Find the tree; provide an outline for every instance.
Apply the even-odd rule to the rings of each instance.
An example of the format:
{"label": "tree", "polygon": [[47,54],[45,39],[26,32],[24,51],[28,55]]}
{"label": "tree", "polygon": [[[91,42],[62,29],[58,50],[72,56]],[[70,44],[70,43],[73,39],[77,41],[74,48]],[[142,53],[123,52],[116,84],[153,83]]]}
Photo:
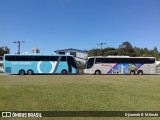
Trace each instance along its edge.
{"label": "tree", "polygon": [[88,51],[88,56],[98,56],[100,53],[100,49],[92,49]]}
{"label": "tree", "polygon": [[88,56],[103,56],[114,55],[118,55],[117,49],[108,47],[109,48],[105,48],[101,51],[100,49],[92,49],[88,51]]}
{"label": "tree", "polygon": [[156,57],[157,60],[159,57],[159,53],[157,47],[153,47],[155,48],[151,51],[153,56]]}
{"label": "tree", "polygon": [[118,52],[115,50],[112,50],[104,52],[104,54],[102,55],[107,56],[111,55],[115,56],[113,55],[118,55]]}
{"label": "tree", "polygon": [[160,54],[157,48],[158,47],[154,47],[154,49],[152,50],[148,50],[148,48],[143,48],[135,47],[133,48],[131,44],[127,41],[125,42],[123,42],[120,46],[119,44],[119,48],[115,49],[117,48],[113,48],[111,47],[105,48],[101,51],[100,49],[93,49],[89,50],[88,55],[89,56],[98,56],[103,55],[101,56],[117,55],[123,55],[135,57],[156,57],[158,61],[160,58]]}
{"label": "tree", "polygon": [[121,49],[132,49],[133,48],[131,44],[127,41],[125,42],[124,42],[118,47]]}
{"label": "tree", "polygon": [[125,42],[123,42],[119,47],[119,55],[134,56],[132,57],[136,56],[136,54],[131,44],[127,41]]}
{"label": "tree", "polygon": [[149,48],[145,48],[141,50],[143,51],[142,54],[139,56],[144,57],[153,57],[153,56],[150,50],[147,49]]}
{"label": "tree", "polygon": [[4,50],[0,48],[0,56],[4,56],[2,55],[7,54],[7,51],[4,51]]}
{"label": "tree", "polygon": [[137,57],[139,57],[142,53],[140,48],[139,47],[135,47],[133,48]]}
{"label": "tree", "polygon": [[117,55],[118,54],[116,49],[115,48],[107,47],[109,48],[104,48],[102,53],[103,53],[104,56],[113,55]]}
{"label": "tree", "polygon": [[149,54],[149,50],[146,48],[143,49],[143,54]]}

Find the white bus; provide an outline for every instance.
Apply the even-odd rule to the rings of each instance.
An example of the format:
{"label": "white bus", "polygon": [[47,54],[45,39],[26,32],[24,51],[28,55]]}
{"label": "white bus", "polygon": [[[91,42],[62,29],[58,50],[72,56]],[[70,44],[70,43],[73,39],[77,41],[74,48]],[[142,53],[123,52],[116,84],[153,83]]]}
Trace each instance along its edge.
{"label": "white bus", "polygon": [[132,75],[136,74],[140,75],[145,74],[155,74],[156,72],[156,61],[155,57],[138,57],[120,56],[105,56],[107,57],[101,56],[96,56],[94,57],[88,57],[88,59],[86,63],[86,68],[84,69],[84,73],[87,74],[97,74],[95,75],[104,74],[132,74]]}

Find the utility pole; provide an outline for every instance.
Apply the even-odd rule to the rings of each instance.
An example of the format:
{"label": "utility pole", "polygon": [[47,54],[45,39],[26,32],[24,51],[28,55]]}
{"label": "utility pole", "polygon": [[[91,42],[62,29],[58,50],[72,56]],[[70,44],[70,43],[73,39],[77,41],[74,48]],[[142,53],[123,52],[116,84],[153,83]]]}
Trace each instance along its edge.
{"label": "utility pole", "polygon": [[103,45],[106,45],[106,43],[100,43],[96,45],[100,45],[101,47],[101,54],[102,56],[102,51]]}
{"label": "utility pole", "polygon": [[21,43],[24,43],[24,41],[15,41],[12,43],[17,43],[18,44],[17,48],[18,46],[18,50],[17,54],[20,54],[20,49]]}

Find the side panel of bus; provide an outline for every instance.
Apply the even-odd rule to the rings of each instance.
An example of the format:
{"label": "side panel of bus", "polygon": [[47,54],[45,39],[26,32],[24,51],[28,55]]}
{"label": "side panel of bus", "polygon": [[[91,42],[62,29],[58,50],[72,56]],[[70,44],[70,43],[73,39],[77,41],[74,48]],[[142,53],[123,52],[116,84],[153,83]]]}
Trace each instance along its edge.
{"label": "side panel of bus", "polygon": [[152,74],[156,73],[155,57],[148,58],[142,57],[136,58],[132,57],[119,58],[103,57],[99,57],[95,58],[95,57],[92,58],[93,57],[89,58],[86,64],[86,69],[83,71],[87,74]]}
{"label": "side panel of bus", "polygon": [[156,64],[145,64],[141,66],[142,67],[138,69],[141,70],[142,70],[144,74],[155,74],[156,72]]}
{"label": "side panel of bus", "polygon": [[135,73],[139,70],[142,70],[143,72],[143,74],[154,74],[156,72],[155,65],[156,64],[138,64],[122,63],[119,64],[115,63],[102,63],[104,64],[98,63],[100,64],[95,64],[91,67],[93,68],[91,68],[86,71],[90,74],[95,74],[96,69],[97,70],[100,70],[101,72],[101,74],[130,74],[131,69],[132,70],[136,72]]}
{"label": "side panel of bus", "polygon": [[94,70],[100,70],[101,72],[101,74],[128,74],[129,72],[129,64],[124,64],[110,63],[105,63],[101,64],[95,64],[93,67]]}
{"label": "side panel of bus", "polygon": [[58,62],[46,61],[42,61],[44,62],[39,61],[39,62],[34,61],[33,63],[33,61],[31,62],[22,61],[14,62],[7,62],[6,60],[5,65],[5,73],[18,74],[21,69],[23,69],[25,72],[26,74],[28,70],[33,70],[33,73],[38,74],[46,74],[61,73],[61,72],[63,69],[68,70],[68,66],[66,62],[59,62],[58,66],[57,63]]}
{"label": "side panel of bus", "polygon": [[10,74],[19,74],[20,69],[21,70],[25,70],[26,75],[28,70],[32,70],[34,72],[32,73],[39,74],[48,74],[61,73],[63,69],[64,70],[68,71],[66,72],[68,73],[77,73],[77,69],[72,66],[70,66],[70,72],[69,71],[69,66],[66,60],[66,56],[63,56],[64,60],[60,60],[60,59],[57,61],[10,61],[4,60],[4,72]]}

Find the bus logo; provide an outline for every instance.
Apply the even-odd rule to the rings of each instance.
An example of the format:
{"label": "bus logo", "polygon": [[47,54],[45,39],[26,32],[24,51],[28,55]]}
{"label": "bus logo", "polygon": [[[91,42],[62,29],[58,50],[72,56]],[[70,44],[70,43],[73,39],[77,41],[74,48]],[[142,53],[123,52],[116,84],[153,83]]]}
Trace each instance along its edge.
{"label": "bus logo", "polygon": [[[51,65],[52,66],[50,71],[49,72],[49,73],[53,73],[55,69],[57,62],[49,61]],[[40,67],[43,61],[39,61],[37,65],[37,69],[39,73],[43,73],[43,72]]]}

